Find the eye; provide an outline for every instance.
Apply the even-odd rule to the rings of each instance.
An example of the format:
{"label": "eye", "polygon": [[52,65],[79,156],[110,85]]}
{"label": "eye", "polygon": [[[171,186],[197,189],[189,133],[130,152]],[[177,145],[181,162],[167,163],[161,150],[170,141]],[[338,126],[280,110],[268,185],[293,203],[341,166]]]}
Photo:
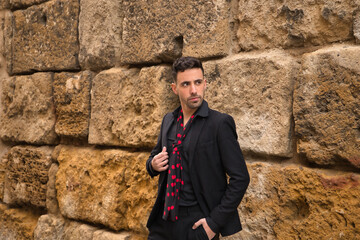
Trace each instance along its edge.
{"label": "eye", "polygon": [[188,86],[190,84],[187,82],[183,82],[182,85],[184,87]]}
{"label": "eye", "polygon": [[198,80],[196,80],[195,83],[196,85],[200,85],[202,82],[202,80],[200,79]]}

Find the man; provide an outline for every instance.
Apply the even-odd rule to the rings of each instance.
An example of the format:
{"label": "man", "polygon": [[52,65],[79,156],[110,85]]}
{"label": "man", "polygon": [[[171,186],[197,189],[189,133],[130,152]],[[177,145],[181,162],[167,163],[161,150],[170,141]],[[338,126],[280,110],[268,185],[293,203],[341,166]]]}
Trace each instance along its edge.
{"label": "man", "polygon": [[[147,170],[151,177],[159,175],[158,195],[147,224],[149,231],[148,239],[156,240],[219,239],[219,233],[223,236],[231,235],[241,230],[241,226],[237,209],[243,197],[249,183],[249,176],[241,150],[238,143],[234,120],[231,116],[210,109],[204,98],[207,83],[204,74],[202,63],[197,59],[190,57],[181,57],[173,63],[173,75],[174,81],[171,86],[174,93],[179,96],[180,107],[173,112],[166,114],[163,120],[157,144],[153,150],[146,164]],[[227,183],[227,174],[230,178]]]}

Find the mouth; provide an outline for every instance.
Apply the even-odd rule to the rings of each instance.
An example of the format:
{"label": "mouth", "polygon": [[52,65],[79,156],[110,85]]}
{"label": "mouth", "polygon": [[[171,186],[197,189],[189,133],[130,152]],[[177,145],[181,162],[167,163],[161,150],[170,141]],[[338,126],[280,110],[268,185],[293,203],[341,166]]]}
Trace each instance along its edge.
{"label": "mouth", "polygon": [[190,96],[189,101],[193,102],[201,100],[200,99],[200,97],[196,96],[198,97],[191,97]]}

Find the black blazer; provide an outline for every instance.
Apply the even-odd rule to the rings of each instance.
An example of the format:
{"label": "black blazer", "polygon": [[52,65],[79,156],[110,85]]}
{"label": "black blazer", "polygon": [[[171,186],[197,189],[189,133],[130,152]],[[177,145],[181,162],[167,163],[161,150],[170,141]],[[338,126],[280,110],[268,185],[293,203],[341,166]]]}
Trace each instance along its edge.
{"label": "black blazer", "polygon": [[[207,217],[209,219],[217,225],[218,229],[222,236],[226,236],[234,234],[242,229],[237,209],[244,195],[249,183],[249,175],[247,169],[237,138],[235,123],[231,116],[208,108],[208,104],[205,100],[199,110],[196,118],[191,127],[192,132],[189,147],[189,158],[190,176],[196,197],[202,210]],[[151,161],[154,156],[162,151],[162,147],[165,146],[170,149],[167,145],[167,137],[168,131],[177,115],[179,108],[172,113],[166,114],[163,120],[157,144],[152,151],[146,165],[147,170],[152,178],[160,173],[158,185],[158,195],[154,206],[148,220],[147,227],[150,227],[155,220],[156,216],[163,211],[163,204],[167,175],[167,171],[159,172],[153,171],[151,167]],[[229,177],[229,182],[227,182],[227,174]]]}

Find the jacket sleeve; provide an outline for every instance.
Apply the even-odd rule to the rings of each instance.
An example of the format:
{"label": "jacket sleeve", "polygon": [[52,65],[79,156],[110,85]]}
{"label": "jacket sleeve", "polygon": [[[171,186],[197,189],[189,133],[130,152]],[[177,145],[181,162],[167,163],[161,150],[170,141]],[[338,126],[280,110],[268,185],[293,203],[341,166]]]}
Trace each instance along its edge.
{"label": "jacket sleeve", "polygon": [[162,121],[161,127],[156,146],[155,146],[151,152],[151,153],[147,161],[146,162],[146,168],[149,174],[152,178],[158,175],[159,173],[158,171],[154,170],[153,169],[151,165],[151,160],[152,162],[153,157],[162,151],[162,147],[161,145],[162,141],[162,137],[163,125],[165,117],[164,117]]}
{"label": "jacket sleeve", "polygon": [[219,147],[220,155],[222,163],[226,172],[229,177],[229,181],[225,192],[218,206],[211,210],[210,215],[207,219],[209,226],[212,226],[217,233],[219,228],[223,227],[227,222],[229,218],[236,210],[242,199],[249,184],[250,179],[246,164],[244,160],[243,155],[238,142],[237,137],[235,123],[233,119],[230,115],[225,115],[218,129],[217,136],[217,143]]}

